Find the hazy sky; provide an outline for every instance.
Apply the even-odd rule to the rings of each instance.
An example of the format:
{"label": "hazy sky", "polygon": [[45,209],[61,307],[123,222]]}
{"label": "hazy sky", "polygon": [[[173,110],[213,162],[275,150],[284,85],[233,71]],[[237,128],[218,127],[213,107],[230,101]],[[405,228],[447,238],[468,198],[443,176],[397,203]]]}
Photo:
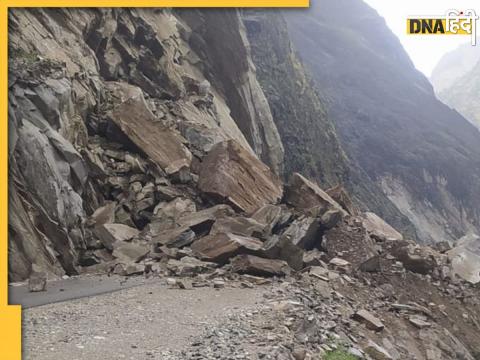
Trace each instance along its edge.
{"label": "hazy sky", "polygon": [[[443,15],[449,9],[456,9],[460,10],[473,9],[480,15],[480,1],[476,0],[403,0],[399,1],[391,0],[364,0],[378,12],[386,21],[391,30],[396,34],[418,69],[423,72],[426,76],[430,76],[431,72],[438,61],[446,52],[455,48],[459,45],[470,41],[469,36],[434,36],[430,35],[422,36],[410,36],[406,34],[406,17],[414,15]],[[477,23],[477,36],[480,35],[480,20]]]}

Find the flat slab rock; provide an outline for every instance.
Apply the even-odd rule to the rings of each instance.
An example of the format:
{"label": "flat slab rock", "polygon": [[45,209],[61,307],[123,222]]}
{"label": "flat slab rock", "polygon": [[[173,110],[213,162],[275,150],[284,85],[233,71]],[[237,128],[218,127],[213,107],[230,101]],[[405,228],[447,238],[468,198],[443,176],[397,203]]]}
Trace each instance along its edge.
{"label": "flat slab rock", "polygon": [[213,201],[226,202],[239,210],[248,213],[253,213],[265,204],[274,204],[279,202],[282,197],[283,191],[282,181],[263,163],[254,155],[234,140],[229,140],[215,145],[205,158],[202,164],[202,168],[199,175],[198,187],[204,193],[212,197]]}
{"label": "flat slab rock", "polygon": [[157,164],[164,169],[173,164],[181,164],[189,166],[191,161],[192,156],[190,152],[184,144],[186,142],[179,133],[163,126],[157,122],[155,117],[148,107],[140,89],[134,86],[123,83],[110,82],[108,87],[120,101],[114,108],[109,117],[112,122],[116,124],[127,137]]}
{"label": "flat slab rock", "polygon": [[376,317],[372,314],[366,310],[363,309],[356,312],[353,317],[356,320],[365,324],[368,329],[373,330],[378,332],[379,331],[383,330],[385,326],[384,325],[381,321],[381,320]]}
{"label": "flat slab rock", "polygon": [[219,263],[225,263],[230,258],[236,255],[244,253],[252,253],[259,252],[262,248],[263,244],[260,240],[250,237],[242,236],[229,233],[217,233],[202,238],[194,242],[191,247],[192,250],[199,255],[202,259]]}
{"label": "flat slab rock", "polygon": [[384,221],[384,220],[374,213],[370,212],[363,213],[364,220],[363,225],[368,232],[372,235],[378,238],[384,239],[399,240],[403,240],[403,235],[401,234],[390,225]]}
{"label": "flat slab rock", "polygon": [[125,241],[130,240],[135,237],[139,235],[140,231],[127,225],[114,223],[105,224],[95,227],[94,232],[102,244],[109,250],[113,250],[113,244],[120,241]]}
{"label": "flat slab rock", "polygon": [[244,255],[239,255],[232,259],[231,262],[232,270],[235,272],[253,275],[258,276],[285,276],[291,273],[291,269],[285,261],[272,259],[267,259],[252,255],[242,254]]}

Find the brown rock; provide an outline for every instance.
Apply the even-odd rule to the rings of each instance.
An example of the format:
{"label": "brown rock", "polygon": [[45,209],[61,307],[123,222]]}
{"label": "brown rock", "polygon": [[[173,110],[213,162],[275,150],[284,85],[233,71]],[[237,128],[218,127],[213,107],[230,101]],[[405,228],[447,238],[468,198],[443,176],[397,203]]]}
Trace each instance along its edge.
{"label": "brown rock", "polygon": [[130,240],[135,237],[139,235],[139,230],[122,224],[104,224],[100,226],[95,228],[94,231],[95,234],[105,247],[110,250],[113,250],[113,244],[118,241],[125,241]]}
{"label": "brown rock", "polygon": [[209,234],[226,233],[231,233],[244,236],[250,236],[259,237],[263,236],[263,232],[265,228],[265,225],[261,224],[254,220],[250,218],[242,217],[224,217],[226,218],[221,218],[215,221]]}
{"label": "brown rock", "polygon": [[183,161],[190,165],[191,158],[191,154],[184,144],[185,140],[180,135],[174,131],[161,125],[156,119],[152,112],[149,110],[144,98],[142,92],[139,88],[123,83],[113,83],[108,83],[108,87],[120,101],[109,115],[109,118],[129,139],[158,165],[164,169],[174,163],[179,163]]}
{"label": "brown rock", "polygon": [[292,215],[281,206],[268,204],[263,206],[254,213],[251,217],[253,219],[260,223],[265,225],[265,232],[268,234],[272,233],[273,229],[278,225],[289,220]]}
{"label": "brown rock", "polygon": [[189,245],[195,240],[196,236],[195,232],[194,232],[188,227],[181,227],[170,230],[167,230],[159,234],[153,239],[151,240],[159,246],[164,245],[170,248],[181,248],[185,246]]}
{"label": "brown rock", "polygon": [[347,211],[350,215],[354,216],[358,214],[358,211],[354,205],[349,195],[342,185],[338,185],[337,186],[330,188],[325,191],[328,195],[340,205],[341,205],[344,210]]}
{"label": "brown rock", "polygon": [[286,189],[286,193],[285,198],[287,203],[296,208],[304,211],[308,213],[313,211],[315,214],[320,216],[328,210],[335,209],[340,211],[344,216],[347,212],[316,184],[302,176],[300,173],[293,173],[289,179],[289,183]]}
{"label": "brown rock", "polygon": [[251,253],[258,253],[262,247],[263,243],[259,240],[254,238],[237,235],[230,233],[219,233],[217,234],[209,235],[194,242],[191,247],[194,252],[204,259],[220,263],[225,263],[230,258],[238,254]]}
{"label": "brown rock", "polygon": [[365,324],[367,328],[376,331],[380,331],[384,329],[384,326],[382,322],[368,311],[363,309],[356,312],[353,317],[356,320]]}
{"label": "brown rock", "polygon": [[113,256],[119,260],[126,263],[138,262],[145,258],[149,251],[149,247],[145,245],[136,243],[121,242],[114,245]]}
{"label": "brown rock", "polygon": [[146,232],[155,239],[156,236],[160,236],[165,231],[177,228],[182,228],[185,230],[188,228],[192,229],[197,235],[204,235],[209,233],[215,221],[221,218],[228,216],[233,215],[233,210],[230,206],[221,204],[223,205],[218,205],[196,212],[189,212],[183,213],[183,215],[179,217],[166,217],[156,218],[146,227],[145,232]]}
{"label": "brown rock", "polygon": [[250,152],[234,140],[229,140],[224,142],[216,144],[208,154],[205,159],[199,175],[198,187],[204,193],[212,197],[215,201],[228,203],[237,209],[249,213],[253,213],[265,204],[275,204],[281,199],[283,191],[282,184],[279,178],[264,164],[259,160]]}
{"label": "brown rock", "polygon": [[231,260],[232,270],[239,273],[244,273],[257,276],[284,276],[289,274],[291,270],[286,261],[261,258],[253,255],[242,254],[237,256]]}

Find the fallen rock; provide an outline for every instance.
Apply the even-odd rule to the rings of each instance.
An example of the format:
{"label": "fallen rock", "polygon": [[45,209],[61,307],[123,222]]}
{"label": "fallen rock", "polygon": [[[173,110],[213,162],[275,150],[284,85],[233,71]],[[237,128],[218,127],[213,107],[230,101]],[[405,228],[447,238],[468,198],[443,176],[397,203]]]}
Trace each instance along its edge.
{"label": "fallen rock", "polygon": [[393,359],[391,355],[382,347],[373,342],[370,339],[367,345],[364,350],[364,352],[370,356],[373,360],[391,360]]}
{"label": "fallen rock", "polygon": [[158,165],[164,169],[174,163],[184,161],[189,165],[191,160],[192,155],[184,144],[185,140],[177,132],[165,127],[160,123],[156,121],[156,118],[149,109],[146,103],[140,88],[124,83],[111,82],[107,84],[108,89],[114,93],[116,97],[120,100],[108,117],[130,140]]}
{"label": "fallen rock", "polygon": [[110,250],[113,250],[113,243],[120,242],[130,240],[135,237],[139,235],[140,231],[136,229],[126,225],[122,224],[110,223],[112,224],[104,224],[95,228],[94,231],[95,234],[105,247]]}
{"label": "fallen rock", "polygon": [[232,270],[235,272],[257,276],[285,276],[290,274],[291,270],[286,261],[261,258],[257,256],[243,254],[235,257],[231,261]]}
{"label": "fallen rock", "polygon": [[356,320],[365,324],[367,328],[378,332],[379,331],[383,330],[385,326],[384,325],[381,321],[369,312],[363,309],[356,312],[353,317]]}
{"label": "fallen rock", "polygon": [[188,213],[176,218],[156,218],[149,224],[147,226],[144,231],[154,238],[167,230],[171,230],[177,228],[190,228],[198,235],[204,234],[204,235],[209,233],[215,221],[221,218],[228,216],[233,215],[233,210],[230,206],[221,204],[196,212]]}
{"label": "fallen rock", "polygon": [[303,249],[311,249],[321,241],[320,227],[318,219],[311,217],[305,216],[301,216],[301,217],[292,222],[289,226],[284,232],[281,236],[288,239],[291,243]]}
{"label": "fallen rock", "polygon": [[401,262],[406,269],[415,273],[424,274],[428,274],[432,272],[438,264],[431,249],[425,247],[421,247],[416,245],[409,244],[409,245],[397,247],[392,250],[392,254]]}
{"label": "fallen rock", "polygon": [[326,254],[322,252],[317,249],[315,249],[308,251],[304,252],[303,257],[303,262],[305,267],[314,266],[319,266],[323,265],[323,260],[322,260],[325,256]]}
{"label": "fallen rock", "polygon": [[125,274],[126,276],[139,275],[143,274],[145,271],[145,266],[140,264],[132,263],[134,264],[128,264],[125,269]]}
{"label": "fallen rock", "polygon": [[419,317],[415,316],[410,316],[409,318],[409,322],[416,327],[420,329],[426,328],[431,326],[431,323],[430,323]]}
{"label": "fallen rock", "polygon": [[209,234],[226,233],[232,233],[238,235],[247,236],[262,237],[264,233],[265,226],[253,219],[244,217],[224,217],[216,220],[211,229]]}
{"label": "fallen rock", "polygon": [[358,214],[358,209],[354,206],[352,201],[349,195],[342,185],[337,185],[337,186],[327,189],[325,192],[335,201],[346,211],[351,215],[354,216]]}
{"label": "fallen rock", "polygon": [[340,270],[343,272],[348,272],[350,269],[351,271],[351,264],[347,261],[343,259],[339,258],[333,258],[329,261],[329,265],[330,265],[335,269]]}
{"label": "fallen rock", "polygon": [[378,255],[376,255],[360,264],[359,269],[360,271],[367,272],[380,272],[381,270],[381,257]]}
{"label": "fallen rock", "polygon": [[258,253],[264,244],[259,240],[254,238],[237,235],[230,233],[216,233],[218,234],[209,235],[194,242],[190,248],[203,259],[219,263],[225,263],[230,258],[236,255],[244,253]]}
{"label": "fallen rock", "polygon": [[278,259],[286,261],[290,267],[296,270],[299,270],[303,268],[303,250],[299,247],[291,242],[288,238],[283,236],[273,235],[264,243],[262,250],[262,256],[272,259]]}
{"label": "fallen rock", "polygon": [[98,226],[109,223],[115,223],[115,211],[117,203],[112,201],[111,201],[96,209],[92,215],[88,219],[86,224],[89,226]]}
{"label": "fallen rock", "polygon": [[447,241],[441,241],[434,244],[434,248],[439,252],[443,254],[448,252],[448,251],[452,249],[452,248],[449,242]]}
{"label": "fallen rock", "polygon": [[290,178],[286,190],[285,199],[287,203],[294,207],[307,213],[320,216],[328,210],[335,209],[339,211],[343,215],[347,215],[346,211],[342,209],[340,205],[333,200],[329,195],[318,187],[318,185],[307,179],[298,173],[293,173]]}
{"label": "fallen rock", "polygon": [[28,288],[30,292],[41,292],[46,291],[47,283],[47,274],[44,272],[37,272],[35,271],[31,273],[31,274],[28,281]]}
{"label": "fallen rock", "polygon": [[253,213],[265,204],[275,204],[281,199],[283,192],[282,184],[279,178],[264,164],[259,160],[250,152],[234,140],[229,140],[215,145],[203,161],[201,170],[199,176],[198,186],[201,191],[215,201],[228,203],[238,210],[248,213]]}
{"label": "fallen rock", "polygon": [[193,288],[192,281],[189,279],[176,279],[176,285],[177,285],[179,289],[188,290],[192,290]]}
{"label": "fallen rock", "polygon": [[277,205],[266,204],[259,209],[253,214],[252,213],[251,218],[264,225],[266,234],[271,234],[274,230],[276,228],[283,225],[288,222],[291,217],[291,213],[285,208],[281,206]]}
{"label": "fallen rock", "polygon": [[171,230],[167,230],[159,234],[152,239],[152,242],[159,247],[164,245],[165,246],[173,248],[181,248],[185,246],[190,245],[196,239],[196,234],[187,225],[182,227],[176,228]]}
{"label": "fallen rock", "polygon": [[131,263],[135,263],[140,261],[146,257],[149,252],[149,247],[143,244],[123,242],[115,243],[112,255],[119,260],[127,264]]}
{"label": "fallen rock", "polygon": [[159,218],[167,218],[176,219],[182,216],[193,213],[197,211],[195,203],[192,200],[179,197],[167,203],[164,202],[157,205],[154,210],[154,215]]}
{"label": "fallen rock", "polygon": [[447,252],[449,260],[451,261],[452,273],[473,284],[477,284],[480,283],[480,237],[474,234],[469,234],[458,240],[454,248]]}
{"label": "fallen rock", "polygon": [[321,248],[323,250],[331,257],[340,257],[350,262],[353,268],[356,268],[369,259],[378,254],[375,241],[369,236],[366,230],[362,225],[361,219],[352,217],[348,218],[344,218],[342,222],[330,230],[325,231],[322,239]]}
{"label": "fallen rock", "polygon": [[369,234],[377,239],[384,240],[388,239],[391,240],[403,240],[403,235],[396,230],[377,215],[372,212],[366,212],[363,216],[363,225]]}
{"label": "fallen rock", "polygon": [[309,271],[309,275],[327,282],[330,281],[330,275],[329,277],[330,272],[329,270],[321,266],[312,266]]}
{"label": "fallen rock", "polygon": [[323,230],[327,230],[332,228],[338,224],[342,219],[343,216],[341,211],[340,211],[336,209],[331,209],[333,210],[327,210],[320,218],[320,225]]}
{"label": "fallen rock", "polygon": [[431,311],[425,307],[421,306],[417,304],[413,305],[403,304],[397,303],[393,303],[392,305],[391,303],[391,308],[398,311],[412,312],[417,313],[421,313],[433,319],[433,315]]}
{"label": "fallen rock", "polygon": [[180,260],[170,259],[167,264],[167,269],[174,274],[178,276],[192,276],[204,273],[209,272],[216,268],[217,264],[211,262],[207,262],[188,256],[184,256]]}

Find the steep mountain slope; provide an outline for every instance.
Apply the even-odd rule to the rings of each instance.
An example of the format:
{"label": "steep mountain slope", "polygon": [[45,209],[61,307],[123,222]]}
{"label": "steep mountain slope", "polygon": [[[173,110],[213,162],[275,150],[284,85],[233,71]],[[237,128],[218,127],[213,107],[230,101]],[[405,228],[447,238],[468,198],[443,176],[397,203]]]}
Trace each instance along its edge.
{"label": "steep mountain slope", "polygon": [[430,79],[436,93],[438,94],[449,88],[458,80],[473,69],[473,68],[480,59],[480,48],[477,46],[472,46],[469,42],[459,46],[455,49],[445,54],[439,61],[433,70]]}
{"label": "steep mountain slope", "polygon": [[243,11],[243,17],[259,82],[263,89],[270,105],[275,123],[279,131],[285,150],[285,173],[300,172],[314,179],[325,188],[341,184],[346,186],[359,208],[376,212],[397,228],[412,238],[417,238],[413,226],[383,194],[380,188],[370,180],[363,170],[347,159],[339,143],[337,132],[332,121],[326,113],[326,107],[315,87],[313,81],[295,52],[290,40],[286,22],[281,13],[272,11]]}
{"label": "steep mountain slope", "polygon": [[384,192],[398,208],[416,227],[418,234],[423,241],[430,242],[445,240],[454,241],[470,230],[478,233],[480,221],[480,136],[477,130],[457,113],[438,101],[428,80],[416,70],[397,39],[374,10],[359,0],[324,0],[315,2],[309,10],[286,11],[286,16],[293,42],[305,64],[310,68],[317,85],[329,99],[329,114],[334,121],[347,155],[364,169],[371,179],[382,186]]}
{"label": "steep mountain slope", "polygon": [[456,80],[448,87],[442,90],[438,93],[438,97],[446,104],[458,111],[476,126],[480,129],[480,103],[479,99],[480,95],[480,61],[478,61],[474,67]]}

